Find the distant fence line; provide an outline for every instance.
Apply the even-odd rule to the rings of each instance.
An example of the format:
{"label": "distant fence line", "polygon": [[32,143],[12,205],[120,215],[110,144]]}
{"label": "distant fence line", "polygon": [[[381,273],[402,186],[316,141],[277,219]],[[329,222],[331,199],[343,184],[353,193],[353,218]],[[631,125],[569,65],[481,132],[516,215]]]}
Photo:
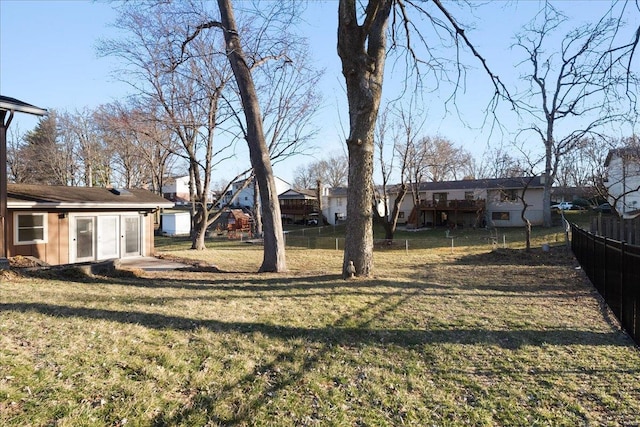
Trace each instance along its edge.
{"label": "distant fence line", "polygon": [[[521,236],[516,236],[510,231],[504,232],[494,229],[484,231],[478,230],[468,233],[461,230],[453,230],[444,229],[440,232],[424,234],[419,232],[415,232],[415,237],[394,238],[393,240],[379,239],[374,239],[374,250],[401,250],[405,251],[440,248],[451,248],[471,246],[487,246],[491,248],[506,248],[515,243],[520,244],[524,243],[524,230]],[[284,237],[286,247],[296,248],[345,250],[345,237],[336,234],[336,226],[326,226],[324,227],[313,227],[285,232]],[[555,233],[549,237],[547,243],[554,243],[565,242],[564,233]]]}
{"label": "distant fence line", "polygon": [[624,330],[640,345],[640,246],[627,243],[591,233],[571,224],[572,237],[571,242],[573,252],[585,272],[612,311],[620,322]]}
{"label": "distant fence line", "polygon": [[[455,236],[447,237],[443,234],[442,238],[433,238],[395,239],[391,240],[381,239],[374,239],[374,250],[402,250],[406,251],[422,249],[445,248],[454,248],[460,246],[469,246],[488,245],[494,247],[507,247],[508,242],[504,236],[497,238],[491,238],[490,236],[458,237]],[[346,238],[342,237],[331,237],[308,234],[303,235],[297,234],[285,234],[285,245],[288,247],[311,249],[325,249],[344,250]]]}

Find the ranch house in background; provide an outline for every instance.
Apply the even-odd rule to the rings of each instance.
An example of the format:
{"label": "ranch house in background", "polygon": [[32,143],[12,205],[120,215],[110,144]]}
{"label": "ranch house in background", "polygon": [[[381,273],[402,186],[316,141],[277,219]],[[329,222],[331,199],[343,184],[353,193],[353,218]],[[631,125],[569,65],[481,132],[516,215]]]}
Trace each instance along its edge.
{"label": "ranch house in background", "polygon": [[[420,204],[414,207],[412,195],[407,194],[400,208],[398,224],[411,228],[448,226],[465,227],[482,227],[490,224],[499,227],[524,226],[521,216],[523,205],[520,199],[523,190],[526,186],[525,200],[528,205],[526,215],[533,225],[541,225],[543,220],[543,184],[540,177],[517,177],[510,178],[433,182],[424,182],[419,184],[418,188]],[[320,187],[321,205],[319,201],[317,189],[299,190],[289,190],[279,196],[283,222],[305,224],[310,215],[321,213],[324,221],[329,224],[335,225],[346,219],[347,187],[330,188]],[[392,190],[388,193],[389,200],[393,200],[396,196]]]}
{"label": "ranch house in background", "polygon": [[154,213],[163,208],[173,208],[173,203],[147,190],[137,189],[122,190],[93,187],[73,187],[15,184],[8,184],[8,200],[7,249],[8,257],[23,256],[32,256],[50,265],[55,265],[131,257],[150,256],[154,255]]}
{"label": "ranch house in background", "polygon": [[[424,182],[419,184],[418,191],[420,202],[418,206],[414,206],[411,193],[407,194],[400,208],[399,224],[405,224],[409,228],[448,226],[467,227],[482,227],[488,225],[494,225],[498,227],[512,227],[525,225],[520,217],[523,206],[520,196],[526,185],[525,201],[528,205],[526,215],[533,225],[541,225],[543,220],[543,184],[540,177],[518,177],[509,178],[470,180],[438,182]],[[396,197],[392,192],[389,196],[391,201]]]}

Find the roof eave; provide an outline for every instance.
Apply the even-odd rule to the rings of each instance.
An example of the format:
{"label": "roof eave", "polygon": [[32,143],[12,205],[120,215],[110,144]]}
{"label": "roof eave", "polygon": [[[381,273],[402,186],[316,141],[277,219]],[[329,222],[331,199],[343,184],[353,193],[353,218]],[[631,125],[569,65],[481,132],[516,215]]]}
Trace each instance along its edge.
{"label": "roof eave", "polygon": [[40,116],[47,114],[47,110],[22,102],[18,103],[7,102],[0,99],[0,110],[3,110],[15,112],[20,112]]}
{"label": "roof eave", "polygon": [[18,202],[12,201],[8,201],[7,206],[10,209],[34,209],[38,208],[43,209],[66,209],[70,210],[79,209],[97,209],[144,210],[152,210],[160,208],[173,208],[176,203],[135,203],[131,204],[115,203],[80,203],[58,202],[40,202],[24,201]]}

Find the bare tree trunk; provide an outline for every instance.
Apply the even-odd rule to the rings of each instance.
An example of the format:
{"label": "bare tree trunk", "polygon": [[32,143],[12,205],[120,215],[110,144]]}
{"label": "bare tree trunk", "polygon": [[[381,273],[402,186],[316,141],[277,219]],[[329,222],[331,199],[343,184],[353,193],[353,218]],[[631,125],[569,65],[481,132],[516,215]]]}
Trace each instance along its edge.
{"label": "bare tree trunk", "polygon": [[355,0],[341,0],[339,4],[338,53],[342,62],[342,71],[346,82],[350,121],[350,130],[347,142],[349,161],[347,207],[346,238],[343,265],[343,277],[349,277],[348,267],[352,260],[357,276],[370,276],[373,266],[373,229],[372,224],[374,131],[380,103],[386,53],[386,32],[392,1],[388,0],[370,1],[363,24],[358,24],[357,6]]}
{"label": "bare tree trunk", "polygon": [[285,249],[279,202],[271,164],[269,151],[265,140],[259,103],[252,76],[244,55],[230,0],[218,0],[229,62],[233,70],[240,93],[246,121],[246,137],[250,153],[250,159],[256,178],[261,200],[264,232],[264,257],[259,272],[281,272],[286,270]]}
{"label": "bare tree trunk", "polygon": [[202,201],[198,199],[194,175],[195,173],[193,169],[197,167],[197,165],[190,166],[190,177],[189,184],[191,207],[191,236],[192,244],[191,249],[198,250],[203,250],[206,248],[205,241],[206,228],[207,224],[203,209]]}
{"label": "bare tree trunk", "polygon": [[254,176],[253,180],[254,182],[253,190],[254,204],[253,210],[254,212],[254,234],[256,237],[260,237],[263,235],[262,218],[262,211],[259,194],[259,188]]}
{"label": "bare tree trunk", "polygon": [[546,139],[544,142],[545,148],[545,171],[543,187],[543,227],[552,227],[551,212],[551,187],[553,182],[552,159],[553,133],[552,128],[548,124]]}

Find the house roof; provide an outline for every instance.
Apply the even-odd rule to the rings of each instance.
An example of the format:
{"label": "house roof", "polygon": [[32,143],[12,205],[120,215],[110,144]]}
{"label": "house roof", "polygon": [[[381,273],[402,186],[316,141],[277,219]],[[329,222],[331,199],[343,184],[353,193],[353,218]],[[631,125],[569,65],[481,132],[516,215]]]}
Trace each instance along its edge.
{"label": "house roof", "polygon": [[609,166],[610,162],[614,157],[619,158],[633,159],[640,163],[640,147],[636,146],[629,146],[627,147],[618,148],[609,150],[605,162],[605,167]]}
{"label": "house roof", "polygon": [[291,189],[282,193],[277,197],[280,199],[316,199],[316,194],[314,190],[296,189]]}
{"label": "house roof", "polygon": [[329,189],[330,193],[331,196],[336,197],[346,197],[348,193],[348,188],[346,187],[334,187],[336,188],[331,188]]}
{"label": "house roof", "polygon": [[469,180],[434,182],[423,182],[419,184],[419,191],[463,190],[484,189],[518,189],[522,188],[529,182],[528,188],[543,188],[540,175],[534,177],[524,177],[502,178]]}
{"label": "house roof", "polygon": [[10,209],[31,208],[85,209],[145,209],[168,208],[174,207],[174,203],[167,200],[158,195],[143,189],[110,189],[99,187],[75,187],[20,184],[7,184],[7,204]]}

